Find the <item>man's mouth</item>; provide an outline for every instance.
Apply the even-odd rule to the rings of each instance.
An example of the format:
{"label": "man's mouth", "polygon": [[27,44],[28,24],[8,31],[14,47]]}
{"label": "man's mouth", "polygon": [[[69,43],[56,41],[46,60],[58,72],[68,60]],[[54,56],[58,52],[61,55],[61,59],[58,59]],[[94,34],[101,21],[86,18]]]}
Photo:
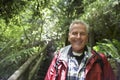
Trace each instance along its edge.
{"label": "man's mouth", "polygon": [[78,45],[82,44],[82,41],[77,41],[74,43]]}

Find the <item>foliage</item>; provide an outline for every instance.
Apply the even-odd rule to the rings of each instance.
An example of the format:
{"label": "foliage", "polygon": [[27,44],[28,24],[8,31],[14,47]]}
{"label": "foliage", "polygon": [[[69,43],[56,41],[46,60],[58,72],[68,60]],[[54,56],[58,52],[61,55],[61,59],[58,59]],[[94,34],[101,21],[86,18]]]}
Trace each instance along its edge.
{"label": "foliage", "polygon": [[[52,34],[47,31],[51,28],[48,28],[47,26],[52,24],[50,23],[51,17],[51,13],[48,6],[49,6],[49,0],[44,0],[25,1],[27,4],[24,5],[19,2],[13,0],[12,2],[8,1],[3,7],[1,4],[1,8],[6,9],[8,12],[4,12],[0,14],[1,15],[0,22],[0,37],[1,35],[0,44],[0,67],[1,65],[0,72],[1,70],[0,76],[8,78],[6,77],[8,77],[17,69],[30,57],[34,54],[35,54],[39,53],[43,46],[41,45],[45,45],[46,41],[45,40],[49,37],[47,37],[48,35],[46,33],[50,34],[49,38],[51,35]],[[8,16],[6,15],[10,10],[12,12],[8,14]],[[18,6],[19,7],[14,7],[14,5]],[[14,10],[11,10],[13,6]],[[7,23],[6,20],[9,20]],[[17,13],[14,12],[18,11],[17,12]],[[6,1],[1,1],[4,2]],[[45,33],[46,35],[44,35]],[[10,5],[7,5],[8,4]],[[25,8],[22,8],[23,7]],[[9,17],[10,16],[12,17]]]}
{"label": "foliage", "polygon": [[97,45],[93,47],[96,51],[101,52],[107,55],[108,56],[110,56],[117,59],[120,59],[120,42],[114,39],[111,41],[107,39],[102,40],[104,41],[98,42],[97,41]]}
{"label": "foliage", "polygon": [[[67,44],[68,44],[67,38],[68,34],[68,28],[71,21],[75,19],[79,19],[84,20],[90,24],[90,25],[94,30],[95,35],[94,39],[96,43],[96,41],[101,41],[102,39],[107,38],[111,40],[113,39],[117,39],[117,40],[113,40],[111,43],[109,42],[110,47],[114,48],[115,49],[110,52],[115,59],[119,54],[120,49],[115,50],[117,46],[118,49],[120,47],[118,39],[119,41],[120,40],[119,35],[120,34],[119,29],[120,9],[119,11],[120,3],[118,0],[101,0],[103,1],[97,0],[55,0],[57,1],[51,0],[1,0],[0,3],[0,67],[1,65],[0,72],[1,70],[0,76],[7,77],[8,77],[26,61],[27,59],[35,54],[39,53],[43,47],[43,45],[46,45],[50,40],[52,44],[48,47],[50,48],[48,52],[52,52],[56,49],[58,49]],[[103,43],[102,45],[104,44],[105,49],[108,48],[108,43]],[[115,54],[116,50],[118,54]],[[114,46],[113,44],[118,45]],[[112,53],[115,53],[114,56]]]}
{"label": "foliage", "polygon": [[25,0],[10,0],[12,1],[8,0],[1,0],[0,3],[0,14],[1,18],[5,19],[6,23],[9,23],[9,19],[13,18],[16,14],[19,14],[23,9],[24,11],[27,4],[27,1]]}
{"label": "foliage", "polygon": [[82,19],[89,23],[91,28],[93,28],[95,37],[94,37],[96,41],[94,42],[102,40],[104,38],[110,39],[114,39],[115,38],[120,40],[120,38],[117,36],[120,36],[119,34],[120,34],[119,30],[120,26],[119,28],[120,21],[119,23],[120,15],[120,7],[119,9],[120,5],[120,2],[117,0],[95,0],[97,1],[92,0],[88,1],[89,0],[84,0],[84,7],[85,5],[84,9],[85,13],[79,18]]}

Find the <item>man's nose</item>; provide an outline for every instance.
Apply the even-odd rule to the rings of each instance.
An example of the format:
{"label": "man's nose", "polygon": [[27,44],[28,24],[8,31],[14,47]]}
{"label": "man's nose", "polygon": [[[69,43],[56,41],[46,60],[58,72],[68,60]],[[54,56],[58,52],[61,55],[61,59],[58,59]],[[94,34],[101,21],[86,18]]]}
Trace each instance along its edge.
{"label": "man's nose", "polygon": [[77,38],[80,38],[81,36],[81,34],[77,34]]}

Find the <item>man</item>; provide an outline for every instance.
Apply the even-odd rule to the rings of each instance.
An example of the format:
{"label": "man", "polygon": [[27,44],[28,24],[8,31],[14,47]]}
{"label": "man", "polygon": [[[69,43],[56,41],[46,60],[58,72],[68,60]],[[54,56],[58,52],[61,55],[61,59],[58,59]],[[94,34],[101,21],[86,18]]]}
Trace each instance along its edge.
{"label": "man", "polygon": [[45,80],[115,80],[115,78],[113,72],[109,63],[108,63],[107,59],[104,54],[99,54],[92,50],[88,47],[87,48],[88,37],[89,29],[88,25],[84,22],[77,20],[76,20],[72,22],[69,28],[69,34],[68,41],[72,44],[63,48],[57,53],[52,61],[51,65],[50,66],[46,75]]}

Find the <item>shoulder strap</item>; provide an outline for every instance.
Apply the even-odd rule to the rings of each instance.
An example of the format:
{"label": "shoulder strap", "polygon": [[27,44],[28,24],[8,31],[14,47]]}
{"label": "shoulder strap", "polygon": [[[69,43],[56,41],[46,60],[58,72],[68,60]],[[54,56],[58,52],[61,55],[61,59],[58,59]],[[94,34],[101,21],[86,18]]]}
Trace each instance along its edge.
{"label": "shoulder strap", "polygon": [[101,55],[99,54],[101,53],[97,53],[95,50],[94,52],[96,57],[97,55],[98,59],[96,60],[96,64],[97,62],[100,66],[103,72],[104,63]]}

